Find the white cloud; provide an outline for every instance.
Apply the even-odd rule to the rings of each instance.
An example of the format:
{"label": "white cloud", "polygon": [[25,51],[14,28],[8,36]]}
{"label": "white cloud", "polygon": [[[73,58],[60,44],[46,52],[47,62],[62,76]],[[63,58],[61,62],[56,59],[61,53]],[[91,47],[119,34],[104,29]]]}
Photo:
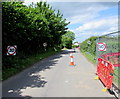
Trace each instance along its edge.
{"label": "white cloud", "polygon": [[118,26],[114,27],[112,27],[107,31],[114,31],[112,32],[117,31],[118,31]]}
{"label": "white cloud", "polygon": [[72,22],[70,23],[73,24],[80,23],[80,24],[84,23],[93,19],[97,16],[99,15],[96,14],[88,13],[84,13],[86,14],[77,15],[70,18],[68,18],[68,21]]}
{"label": "white cloud", "polygon": [[87,23],[82,26],[81,26],[75,30],[82,31],[91,30],[95,30],[100,28],[104,26],[105,24],[106,26],[106,21],[104,20],[100,20],[98,21],[97,21],[93,22],[95,21]]}
{"label": "white cloud", "polygon": [[76,39],[73,41],[77,41],[81,42],[88,38],[92,36],[98,36],[114,32],[118,31],[118,17],[116,16],[111,16],[113,17],[98,19],[100,20],[94,20],[96,21],[91,20],[90,22],[84,24],[77,28],[73,30],[75,34]]}
{"label": "white cloud", "polygon": [[117,31],[118,30],[117,27],[118,23],[118,19],[117,16],[115,16],[113,17],[108,18],[97,20],[98,21],[93,21],[86,23],[79,27],[74,30],[77,32],[90,32],[88,31],[93,32],[99,32],[102,31],[100,32],[105,31],[109,31],[109,32],[113,31]]}
{"label": "white cloud", "polygon": [[[63,13],[63,17],[67,19],[67,21],[70,21],[72,25],[73,24],[79,23],[81,24],[85,23],[96,18],[97,17],[99,17],[99,12],[110,8],[112,6],[118,5],[116,4],[118,3],[113,3],[109,2],[105,3],[101,2],[97,3],[99,2],[64,2],[60,1],[62,2],[49,2],[49,3],[53,8],[54,9],[57,11],[59,9],[62,15]],[[41,0],[25,0],[25,3],[28,4],[31,2],[38,2]],[[47,1],[46,0],[43,0],[43,1]],[[49,1],[51,0],[47,0],[48,1]]]}
{"label": "white cloud", "polygon": [[51,2],[50,4],[53,8],[54,9],[58,10],[58,8],[63,15],[65,19],[66,17],[67,21],[70,21],[72,25],[73,24],[79,23],[82,24],[91,20],[96,19],[94,18],[99,17],[99,12],[105,10],[109,9],[109,8],[117,5],[117,3],[113,3],[107,2],[109,3],[105,3],[99,2],[101,3],[93,2],[78,2],[80,3],[76,2]]}

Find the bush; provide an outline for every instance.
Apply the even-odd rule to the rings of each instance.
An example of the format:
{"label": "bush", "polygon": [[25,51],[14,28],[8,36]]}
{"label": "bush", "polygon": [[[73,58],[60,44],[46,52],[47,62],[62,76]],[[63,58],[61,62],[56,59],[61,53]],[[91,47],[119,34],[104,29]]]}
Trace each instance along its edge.
{"label": "bush", "polygon": [[[93,55],[97,54],[96,53],[96,41],[97,37],[93,36],[89,38],[84,41],[80,44],[80,50],[83,52],[88,52]],[[90,44],[88,44],[88,41],[90,41]]]}

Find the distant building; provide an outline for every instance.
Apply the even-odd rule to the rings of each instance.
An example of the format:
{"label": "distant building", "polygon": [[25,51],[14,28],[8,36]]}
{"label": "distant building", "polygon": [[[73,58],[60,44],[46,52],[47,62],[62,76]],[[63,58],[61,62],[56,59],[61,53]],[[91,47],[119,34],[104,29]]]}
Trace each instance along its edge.
{"label": "distant building", "polygon": [[81,44],[77,42],[74,42],[73,45],[78,46]]}

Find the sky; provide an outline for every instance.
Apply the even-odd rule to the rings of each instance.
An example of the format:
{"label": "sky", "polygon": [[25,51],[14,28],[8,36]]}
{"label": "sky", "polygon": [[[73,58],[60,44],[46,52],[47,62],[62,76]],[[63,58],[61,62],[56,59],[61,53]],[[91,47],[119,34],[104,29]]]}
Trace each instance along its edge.
{"label": "sky", "polygon": [[[113,0],[104,0],[104,2],[102,2],[99,0],[89,0],[89,3],[88,0],[84,0],[84,3],[83,0],[74,0],[74,3],[73,0],[65,0],[67,1],[59,0],[61,1],[53,0],[46,0],[48,4],[50,4],[54,10],[55,8],[56,12],[58,10],[60,10],[60,13],[63,14],[63,18],[64,18],[71,23],[67,26],[69,30],[74,32],[75,34],[75,40],[72,42],[76,42],[76,41],[80,43],[87,39],[88,38],[92,36],[98,36],[118,31],[118,4],[117,0],[114,0],[114,3]],[[31,3],[32,2],[34,2],[35,3],[40,1],[38,0],[25,0],[25,4],[27,5]]]}

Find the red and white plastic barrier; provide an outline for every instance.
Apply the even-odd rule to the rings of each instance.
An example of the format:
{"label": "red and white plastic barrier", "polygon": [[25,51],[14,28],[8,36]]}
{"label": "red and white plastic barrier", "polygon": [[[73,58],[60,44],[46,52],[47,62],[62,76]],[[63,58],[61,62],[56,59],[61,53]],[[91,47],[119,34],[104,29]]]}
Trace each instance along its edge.
{"label": "red and white plastic barrier", "polygon": [[112,88],[113,78],[114,68],[113,64],[112,64],[109,62],[101,58],[98,58],[98,62],[97,71],[98,78],[99,77],[103,83],[107,88],[107,89],[111,89]]}

